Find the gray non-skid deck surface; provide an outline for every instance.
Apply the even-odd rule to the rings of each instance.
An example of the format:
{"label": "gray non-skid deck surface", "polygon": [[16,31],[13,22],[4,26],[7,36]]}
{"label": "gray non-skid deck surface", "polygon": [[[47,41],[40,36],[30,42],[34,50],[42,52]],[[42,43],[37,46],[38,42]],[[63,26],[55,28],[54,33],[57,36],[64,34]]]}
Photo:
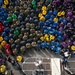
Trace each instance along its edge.
{"label": "gray non-skid deck surface", "polygon": [[75,75],[75,58],[70,58],[72,59],[68,60],[69,64],[69,68]]}
{"label": "gray non-skid deck surface", "polygon": [[[61,58],[60,55],[56,54],[55,53],[50,51],[51,50],[28,50],[24,53],[26,54],[23,56],[26,60],[28,57],[39,57],[37,58],[45,57],[52,58],[50,57],[55,57],[59,58],[57,57]],[[19,71],[14,69],[9,62],[8,66],[9,65],[11,70],[13,70],[14,75],[22,75]],[[74,64],[70,63],[71,67],[69,68],[72,68],[75,66],[75,62],[73,63]],[[71,59],[68,60],[70,61],[75,61],[75,59],[75,58],[71,58]],[[33,60],[27,60],[28,63],[28,61],[31,62],[29,61],[33,62]],[[71,70],[75,72],[75,70],[73,69]],[[22,63],[19,64],[22,66]],[[67,75],[66,73],[65,75]],[[34,60],[35,62],[35,59]],[[46,61],[47,61],[47,60],[46,59]],[[27,72],[28,72],[28,71],[27,70]],[[32,71],[31,72],[32,74]],[[72,67],[72,66],[73,66],[73,67]]]}
{"label": "gray non-skid deck surface", "polygon": [[35,66],[34,62],[36,62],[36,58],[29,58],[28,61],[27,59],[23,65],[23,69],[27,75],[31,75],[33,71],[39,69],[39,70],[44,69],[46,73],[46,75],[51,75],[51,70],[50,63],[50,59],[43,58],[42,61],[42,65],[38,67]]}
{"label": "gray non-skid deck surface", "polygon": [[[67,66],[70,70],[70,71],[74,73],[74,75],[75,75],[75,58],[72,58],[68,59],[68,65]],[[69,74],[65,71],[64,70],[63,75],[71,75]]]}

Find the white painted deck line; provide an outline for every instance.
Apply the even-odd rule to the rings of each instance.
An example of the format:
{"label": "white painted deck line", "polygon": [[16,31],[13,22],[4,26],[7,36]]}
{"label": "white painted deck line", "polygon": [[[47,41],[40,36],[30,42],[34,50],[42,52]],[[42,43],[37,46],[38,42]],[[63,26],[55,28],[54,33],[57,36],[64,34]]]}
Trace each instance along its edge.
{"label": "white painted deck line", "polygon": [[58,58],[51,58],[51,72],[52,70],[51,75],[61,75],[61,70],[60,59]]}

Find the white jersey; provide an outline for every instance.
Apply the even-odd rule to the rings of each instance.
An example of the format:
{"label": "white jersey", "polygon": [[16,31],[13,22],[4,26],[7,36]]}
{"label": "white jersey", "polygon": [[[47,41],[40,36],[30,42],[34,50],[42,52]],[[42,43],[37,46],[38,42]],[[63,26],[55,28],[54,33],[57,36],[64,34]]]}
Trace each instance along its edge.
{"label": "white jersey", "polygon": [[69,56],[68,52],[64,52],[64,56],[67,57]]}

